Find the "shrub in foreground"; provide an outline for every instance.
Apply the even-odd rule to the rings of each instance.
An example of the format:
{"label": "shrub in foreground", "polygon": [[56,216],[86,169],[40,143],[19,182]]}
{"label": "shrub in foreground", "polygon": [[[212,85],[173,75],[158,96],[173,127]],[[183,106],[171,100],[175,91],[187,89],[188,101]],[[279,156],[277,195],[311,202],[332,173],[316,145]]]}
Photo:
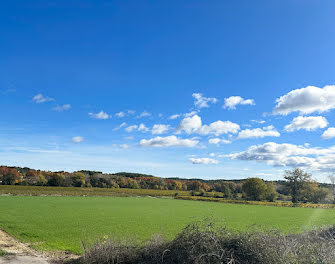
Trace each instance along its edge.
{"label": "shrub in foreground", "polygon": [[133,264],[137,263],[144,264],[155,264],[159,263],[170,264],[259,264],[271,264],[275,263],[282,264],[313,264],[311,263],[326,264],[335,263],[335,227],[316,231],[306,232],[301,234],[283,235],[278,232],[232,232],[226,229],[215,228],[212,224],[208,224],[192,224],[188,226],[172,241],[166,241],[158,236],[153,237],[148,243],[144,245],[128,242],[117,242],[107,239],[99,241],[87,249],[84,249],[84,253],[82,257],[76,261],[83,264]]}

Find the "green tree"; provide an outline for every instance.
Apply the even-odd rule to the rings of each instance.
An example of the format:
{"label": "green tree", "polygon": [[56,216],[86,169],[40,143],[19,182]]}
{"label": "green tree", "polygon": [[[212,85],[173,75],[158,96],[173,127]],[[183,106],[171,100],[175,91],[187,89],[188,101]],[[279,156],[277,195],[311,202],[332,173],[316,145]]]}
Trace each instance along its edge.
{"label": "green tree", "polygon": [[333,174],[332,174],[328,176],[329,181],[330,180],[332,187],[333,202],[334,204],[335,202],[335,175]]}
{"label": "green tree", "polygon": [[85,185],[85,174],[80,172],[75,172],[73,173],[72,173],[70,177],[72,185],[72,186],[76,187],[80,187],[84,185]]}
{"label": "green tree", "polygon": [[278,194],[276,190],[275,189],[274,183],[272,182],[268,182],[266,183],[267,187],[266,193],[265,195],[265,199],[271,202],[273,202],[278,196]]}
{"label": "green tree", "polygon": [[308,185],[311,181],[311,174],[309,174],[298,168],[296,168],[291,171],[287,170],[288,171],[285,171],[284,177],[287,181],[287,185],[289,189],[289,192],[292,198],[292,203],[296,203],[299,201],[303,200],[303,190],[308,187]]}
{"label": "green tree", "polygon": [[264,200],[266,197],[267,191],[268,189],[266,184],[262,179],[258,178],[249,178],[243,183],[242,188],[242,189],[245,195],[248,200],[253,200],[257,201]]}
{"label": "green tree", "polygon": [[329,190],[326,188],[321,188],[319,187],[317,182],[311,182],[307,184],[306,184],[305,188],[302,190],[300,199],[305,202],[319,203],[323,201],[327,196],[329,194]]}
{"label": "green tree", "polygon": [[49,178],[47,184],[47,185],[52,186],[65,186],[65,176],[63,174],[59,173],[50,173]]}

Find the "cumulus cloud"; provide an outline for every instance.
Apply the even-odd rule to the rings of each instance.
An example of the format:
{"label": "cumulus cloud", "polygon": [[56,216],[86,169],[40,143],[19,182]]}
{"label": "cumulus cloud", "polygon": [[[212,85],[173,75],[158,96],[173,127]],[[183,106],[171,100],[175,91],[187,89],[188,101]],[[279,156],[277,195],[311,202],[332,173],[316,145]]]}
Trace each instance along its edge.
{"label": "cumulus cloud", "polygon": [[165,133],[170,129],[170,125],[156,124],[155,124],[152,129],[152,134],[161,134]]}
{"label": "cumulus cloud", "polygon": [[35,95],[32,100],[36,103],[42,103],[50,101],[54,101],[54,99],[50,97],[45,96],[40,93],[40,94]]}
{"label": "cumulus cloud", "polygon": [[210,158],[190,158],[189,161],[193,164],[218,164],[219,162],[220,161]]}
{"label": "cumulus cloud", "polygon": [[319,116],[310,116],[306,117],[302,116],[298,116],[291,121],[291,123],[285,126],[285,130],[289,132],[293,132],[294,131],[303,129],[309,131],[315,130],[318,128],[324,128],[328,126],[328,122],[325,117]]}
{"label": "cumulus cloud", "polygon": [[89,115],[91,118],[98,119],[103,119],[103,120],[111,118],[111,116],[102,110],[100,112],[96,113],[94,113],[90,112]]}
{"label": "cumulus cloud", "polygon": [[131,110],[126,110],[128,111],[121,111],[117,113],[115,113],[115,116],[119,118],[122,118],[128,115],[128,116],[131,115],[135,114],[135,111]]}
{"label": "cumulus cloud", "polygon": [[238,137],[240,139],[251,138],[255,138],[274,137],[279,137],[280,135],[280,133],[272,126],[267,126],[267,127],[251,129],[246,129],[239,132]]}
{"label": "cumulus cloud", "polygon": [[129,132],[136,131],[147,132],[149,131],[149,127],[148,129],[142,122],[140,125],[132,125],[125,128],[126,131]]}
{"label": "cumulus cloud", "polygon": [[276,102],[277,103],[273,111],[273,114],[283,115],[287,115],[293,112],[300,112],[300,114],[309,114],[315,112],[321,113],[335,108],[335,85],[329,85],[322,88],[317,87],[313,86],[308,86],[304,88],[298,89],[293,90],[277,99]]}
{"label": "cumulus cloud", "polygon": [[214,122],[209,125],[202,125],[202,121],[200,117],[197,115],[195,115],[191,117],[187,117],[182,120],[177,128],[177,131],[180,132],[184,131],[188,134],[195,133],[203,135],[208,135],[212,134],[218,136],[222,134],[233,133],[237,133],[240,128],[241,127],[237,124],[230,121],[221,121],[221,120]]}
{"label": "cumulus cloud", "polygon": [[71,105],[69,104],[65,104],[63,105],[59,105],[53,108],[53,110],[61,112],[61,111],[65,111],[71,109]]}
{"label": "cumulus cloud", "polygon": [[175,146],[182,147],[192,147],[196,146],[199,142],[198,140],[190,139],[181,139],[175,136],[172,136],[162,137],[159,136],[148,140],[144,139],[141,140],[139,144],[144,147],[171,147]]}
{"label": "cumulus cloud", "polygon": [[250,147],[245,151],[230,154],[226,156],[232,159],[237,159],[241,160],[262,162],[274,166],[302,167],[313,170],[330,171],[335,171],[335,146],[328,148],[313,148],[306,146],[283,143],[284,144],[278,144],[273,142],[269,142],[261,145],[254,145]]}
{"label": "cumulus cloud", "polygon": [[197,108],[208,108],[210,103],[214,104],[217,103],[218,99],[213,97],[212,98],[208,97],[204,97],[203,94],[199,93],[193,93],[192,96],[195,99],[194,104]]}
{"label": "cumulus cloud", "polygon": [[335,127],[331,127],[329,128],[325,131],[324,132],[322,135],[323,140],[324,139],[328,139],[333,138],[335,137]]}
{"label": "cumulus cloud", "polygon": [[208,143],[211,144],[217,144],[215,145],[222,144],[229,144],[232,142],[229,140],[218,138],[212,138],[208,140]]}
{"label": "cumulus cloud", "polygon": [[72,137],[71,141],[74,143],[80,143],[84,141],[84,137],[80,136],[74,136],[76,137]]}
{"label": "cumulus cloud", "polygon": [[168,118],[171,120],[172,120],[176,119],[180,117],[180,114],[176,114],[172,115]]}
{"label": "cumulus cloud", "polygon": [[126,113],[121,111],[121,112],[116,113],[115,116],[119,118],[125,117],[126,115]]}
{"label": "cumulus cloud", "polygon": [[148,129],[142,122],[138,127],[138,131],[147,132],[149,131],[149,127]]}
{"label": "cumulus cloud", "polygon": [[139,116],[138,114],[138,118],[147,117],[151,116],[151,113],[147,112],[148,111],[143,111]]}
{"label": "cumulus cloud", "polygon": [[238,96],[232,96],[224,99],[224,103],[223,108],[234,109],[236,109],[236,106],[239,105],[255,105],[255,103],[253,99],[243,99],[242,97]]}
{"label": "cumulus cloud", "polygon": [[202,124],[201,118],[197,115],[195,115],[191,117],[187,117],[182,120],[179,125],[177,129],[179,131],[184,131],[189,134],[193,133],[199,129],[201,128]]}
{"label": "cumulus cloud", "polygon": [[219,121],[214,122],[209,125],[204,125],[196,132],[202,135],[207,135],[212,134],[216,136],[218,136],[222,134],[232,133],[236,133],[240,130],[240,126],[237,124],[230,121],[223,121],[219,120]]}

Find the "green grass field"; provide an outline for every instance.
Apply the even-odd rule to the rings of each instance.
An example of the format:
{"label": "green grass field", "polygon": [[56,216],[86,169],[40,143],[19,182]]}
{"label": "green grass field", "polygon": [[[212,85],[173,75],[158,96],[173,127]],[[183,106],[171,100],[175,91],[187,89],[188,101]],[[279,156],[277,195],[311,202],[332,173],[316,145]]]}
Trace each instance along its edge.
{"label": "green grass field", "polygon": [[130,238],[135,238],[142,241],[149,239],[154,233],[160,233],[170,240],[187,224],[207,217],[211,217],[221,224],[225,224],[229,228],[240,230],[250,229],[254,225],[261,228],[271,229],[275,228],[287,233],[300,231],[318,226],[335,224],[335,210],[329,209],[294,208],[214,203],[206,202],[177,200],[168,198],[132,197],[79,197],[25,196],[0,196],[0,227],[23,242],[33,242],[34,247],[45,250],[67,250],[77,253],[81,252],[81,241],[90,242],[106,235],[117,239]]}

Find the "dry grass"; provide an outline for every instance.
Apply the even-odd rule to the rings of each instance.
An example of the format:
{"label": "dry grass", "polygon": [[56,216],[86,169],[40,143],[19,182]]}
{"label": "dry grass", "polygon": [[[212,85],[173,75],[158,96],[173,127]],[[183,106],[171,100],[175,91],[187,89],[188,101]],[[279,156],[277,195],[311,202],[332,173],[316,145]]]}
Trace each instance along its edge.
{"label": "dry grass", "polygon": [[164,196],[173,197],[177,192],[181,195],[190,195],[189,191],[162,190],[145,189],[111,188],[95,188],[73,187],[63,187],[31,186],[9,185],[0,185],[0,195],[15,195],[38,196],[122,196],[151,196],[160,197]]}

